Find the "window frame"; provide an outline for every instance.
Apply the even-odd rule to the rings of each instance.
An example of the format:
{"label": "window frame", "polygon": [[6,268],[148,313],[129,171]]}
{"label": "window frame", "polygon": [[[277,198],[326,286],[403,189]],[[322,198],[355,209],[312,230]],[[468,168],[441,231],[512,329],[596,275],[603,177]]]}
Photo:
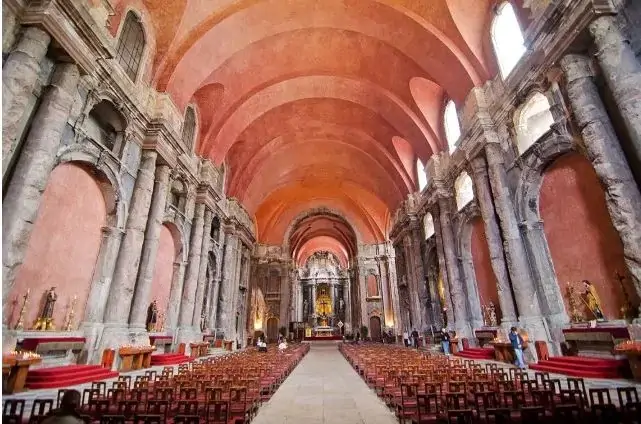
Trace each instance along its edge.
{"label": "window frame", "polygon": [[[130,8],[125,15],[119,32],[115,50],[116,50],[115,58],[123,71],[133,83],[137,83],[143,72],[142,72],[147,49],[147,37],[141,16],[137,12]],[[130,65],[125,65],[121,59],[123,57],[121,49],[127,44],[124,41],[124,37],[128,35],[127,31],[133,29],[140,29],[140,40],[140,44],[135,46],[135,51],[131,51],[131,58],[135,58],[134,53],[140,53],[137,57],[138,61],[134,76],[128,69]],[[131,23],[131,27],[127,25]],[[137,27],[133,25],[135,23]]]}
{"label": "window frame", "polygon": [[[505,0],[494,9],[494,16],[491,23],[490,30],[490,39],[499,72],[503,81],[511,75],[527,52],[527,48],[525,44],[524,32],[522,28],[514,7],[511,1]],[[523,50],[519,58],[514,63],[510,69],[506,72],[501,62],[499,51],[501,50],[497,41],[496,32],[497,23],[501,18],[503,12],[506,7],[510,8],[514,17],[516,25],[518,26],[520,37],[522,41],[522,46]]]}
{"label": "window frame", "polygon": [[[449,152],[452,153],[457,149],[462,136],[462,132],[460,120],[456,103],[450,98],[445,104],[443,111],[443,123],[445,136]],[[457,134],[455,139],[453,139],[454,135],[451,131],[454,129]],[[456,124],[456,128],[452,128],[450,124]],[[450,119],[455,119],[455,122],[450,122]],[[453,114],[450,113],[451,110]]]}

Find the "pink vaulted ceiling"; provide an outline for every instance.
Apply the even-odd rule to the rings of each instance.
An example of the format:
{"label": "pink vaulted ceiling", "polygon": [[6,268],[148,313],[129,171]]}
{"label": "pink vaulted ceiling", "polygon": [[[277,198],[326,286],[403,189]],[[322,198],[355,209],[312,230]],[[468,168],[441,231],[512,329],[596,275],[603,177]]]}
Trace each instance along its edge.
{"label": "pink vaulted ceiling", "polygon": [[[452,99],[460,106],[469,90],[495,74],[497,68],[487,46],[489,25],[495,0],[168,0],[111,0],[117,13],[110,22],[112,33],[116,34],[125,12],[131,8],[140,10],[153,51],[144,72],[157,89],[168,92],[181,110],[191,103],[198,107],[199,127],[198,153],[226,167],[226,194],[238,198],[256,219],[259,242],[281,245],[291,221],[312,208],[328,208],[343,217],[361,243],[374,243],[388,238],[390,214],[408,194],[416,189],[415,160],[425,163],[432,154],[443,149],[442,111],[445,100]],[[329,225],[296,248],[301,257],[320,249],[330,250],[341,258],[349,257],[349,249],[327,221],[318,220]]]}

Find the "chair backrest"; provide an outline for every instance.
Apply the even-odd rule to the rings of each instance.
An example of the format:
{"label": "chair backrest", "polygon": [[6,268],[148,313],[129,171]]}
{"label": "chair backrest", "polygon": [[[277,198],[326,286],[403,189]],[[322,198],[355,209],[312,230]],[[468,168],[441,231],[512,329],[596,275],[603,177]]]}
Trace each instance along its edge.
{"label": "chair backrest", "polygon": [[560,404],[567,405],[572,404],[577,406],[582,409],[584,406],[583,395],[581,391],[573,389],[568,390],[563,388],[560,393]]}
{"label": "chair backrest", "polygon": [[582,408],[575,404],[570,404],[566,405],[561,405],[554,407],[553,414],[557,422],[562,422],[566,424],[580,423],[582,419]]}
{"label": "chair backrest", "polygon": [[227,424],[229,420],[229,405],[227,401],[219,400],[209,400],[206,405],[206,424]]}
{"label": "chair backrest", "polygon": [[589,389],[589,398],[591,405],[607,405],[612,404],[610,390],[606,388],[595,388],[593,389]]}
{"label": "chair backrest", "polygon": [[144,406],[140,404],[140,402],[136,400],[122,400],[118,402],[117,413],[124,416],[128,417],[132,417],[139,412],[143,410]]}
{"label": "chair backrest", "polygon": [[473,412],[471,409],[459,409],[457,410],[448,410],[447,416],[449,423],[464,424],[474,424],[475,420]]}
{"label": "chair backrest", "polygon": [[622,407],[630,403],[638,403],[639,399],[636,387],[620,387],[616,389],[619,401],[619,405]]}
{"label": "chair backrest", "polygon": [[536,389],[531,392],[532,399],[534,406],[540,406],[546,409],[551,409],[554,405],[554,396],[552,390],[540,389]]}
{"label": "chair backrest", "polygon": [[229,398],[231,402],[246,402],[247,394],[247,388],[245,387],[231,387],[229,390]]}
{"label": "chair backrest", "polygon": [[199,415],[193,415],[177,414],[173,419],[173,423],[176,424],[198,424],[200,423],[200,419]]}
{"label": "chair backrest", "polygon": [[[98,399],[100,395],[100,391],[97,389],[85,389],[83,390],[82,399],[82,403],[83,405],[87,405],[91,404],[93,400],[97,400]],[[64,392],[59,391],[58,394],[57,405],[59,408],[61,400],[64,393]]]}
{"label": "chair backrest", "polygon": [[32,405],[30,417],[30,421],[36,418],[42,417],[46,415],[49,411],[53,409],[53,399],[35,399]]}
{"label": "chair backrest", "polygon": [[24,412],[25,404],[25,400],[21,399],[10,399],[5,401],[3,407],[2,422],[8,421],[20,423],[22,421]]}
{"label": "chair backrest", "polygon": [[511,410],[508,408],[491,408],[486,411],[486,418],[487,422],[491,422],[495,424],[512,424]]}
{"label": "chair backrest", "polygon": [[459,410],[467,408],[467,398],[465,393],[448,393],[446,396],[446,407],[449,411],[450,409],[454,410]]}
{"label": "chair backrest", "polygon": [[580,391],[584,402],[587,403],[589,399],[585,384],[583,378],[576,378],[568,377],[566,380],[567,388],[569,389],[576,390]]}
{"label": "chair backrest", "polygon": [[145,403],[148,401],[149,397],[149,389],[145,388],[135,388],[131,390],[130,394],[130,398],[137,401],[141,403]]}
{"label": "chair backrest", "polygon": [[474,400],[477,411],[486,410],[489,408],[497,408],[499,405],[499,403],[495,392],[474,392]]}
{"label": "chair backrest", "polygon": [[416,398],[417,404],[417,411],[420,423],[422,417],[427,417],[438,413],[438,396],[434,393],[428,393],[426,394],[417,394]]}
{"label": "chair backrest", "polygon": [[184,415],[194,415],[198,413],[198,400],[179,400],[177,407],[177,414]]}
{"label": "chair backrest", "polygon": [[131,376],[127,375],[123,376],[118,376],[118,382],[124,382],[126,385],[126,390],[129,390],[131,387]]}
{"label": "chair backrest", "polygon": [[503,406],[508,408],[517,409],[521,406],[525,404],[524,394],[523,391],[515,390],[507,390],[502,393]]}
{"label": "chair backrest", "polygon": [[223,391],[222,387],[217,386],[215,387],[206,387],[205,390],[205,400],[208,401],[218,400],[222,400]]}
{"label": "chair backrest", "polygon": [[107,385],[105,381],[100,381],[96,382],[92,382],[91,389],[95,389],[99,391],[99,395],[104,397],[106,395]]}
{"label": "chair backrest", "polygon": [[157,400],[151,400],[147,402],[146,411],[147,414],[158,415],[162,416],[164,420],[167,416],[169,409],[169,400],[161,400],[155,399]]}
{"label": "chair backrest", "polygon": [[165,424],[165,417],[161,415],[157,414],[139,414],[134,417],[133,424]]}
{"label": "chair backrest", "polygon": [[100,424],[125,424],[126,422],[126,417],[122,415],[101,415],[100,418]]}
{"label": "chair backrest", "polygon": [[544,407],[540,406],[531,406],[529,407],[523,407],[520,409],[521,419],[521,424],[537,424],[544,423],[545,417],[545,411]]}
{"label": "chair backrest", "polygon": [[198,395],[198,392],[196,387],[182,387],[180,390],[179,397],[180,399],[185,400],[197,399]]}

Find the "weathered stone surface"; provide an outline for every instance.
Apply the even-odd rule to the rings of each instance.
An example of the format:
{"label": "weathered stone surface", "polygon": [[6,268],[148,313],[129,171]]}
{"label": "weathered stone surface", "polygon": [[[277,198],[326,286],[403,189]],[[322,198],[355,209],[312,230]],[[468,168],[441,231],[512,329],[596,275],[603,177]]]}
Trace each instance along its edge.
{"label": "weathered stone surface", "polygon": [[438,198],[439,212],[439,220],[448,277],[450,294],[452,299],[454,321],[448,325],[453,324],[458,334],[459,339],[465,337],[472,338],[472,330],[470,326],[467,304],[459,269],[451,217],[451,213],[449,203],[450,199],[443,197]]}
{"label": "weathered stone surface", "polygon": [[633,145],[637,163],[641,163],[641,64],[637,58],[625,34],[621,29],[617,17],[613,16],[601,16],[589,25],[590,33],[594,39],[597,49],[596,56],[620,113]]}
{"label": "weathered stone surface", "polygon": [[47,181],[53,166],[61,135],[73,102],[73,94],[79,79],[79,70],[74,64],[58,64],[52,81],[33,120],[32,126],[14,170],[14,174],[7,188],[3,203],[2,257],[3,261],[3,306],[6,306],[6,300],[16,275],[18,269],[24,258],[28,244],[30,234],[37,216],[40,203]]}
{"label": "weathered stone surface", "polygon": [[174,263],[173,268],[172,281],[170,291],[166,322],[166,328],[169,330],[175,330],[178,325],[178,320],[180,312],[181,301],[184,282],[185,268],[186,263],[181,260]]}
{"label": "weathered stone surface", "polygon": [[208,253],[210,249],[211,241],[210,235],[213,215],[211,210],[207,208],[204,217],[204,228],[203,232],[200,256],[200,260],[195,299],[192,321],[193,328],[200,330],[201,316],[203,312],[203,300],[205,289],[207,283],[206,278],[206,272],[208,264]]}
{"label": "weathered stone surface", "polygon": [[507,268],[504,257],[503,244],[499,227],[496,218],[490,185],[489,184],[486,161],[483,157],[477,157],[471,161],[474,182],[476,190],[476,195],[484,224],[486,237],[490,256],[490,260],[496,279],[501,312],[502,313],[501,324],[503,327],[508,329],[516,323],[517,319],[512,296]]}
{"label": "weathered stone surface", "polygon": [[112,285],[105,313],[105,323],[116,324],[126,324],[128,321],[138,273],[148,217],[153,191],[157,156],[157,152],[153,150],[144,150],[141,163],[137,176],[124,235],[116,265]]}
{"label": "weathered stone surface", "polygon": [[19,128],[27,105],[32,92],[36,85],[40,69],[40,64],[48,49],[51,38],[47,33],[37,27],[29,27],[24,32],[19,42],[9,56],[4,64],[2,72],[3,83],[2,102],[2,129],[3,145],[2,149],[3,167],[3,176],[16,147]]}
{"label": "weathered stone surface", "polygon": [[205,205],[197,202],[195,211],[187,265],[180,308],[179,321],[180,328],[187,328],[192,326],[192,322],[200,263],[203,233]]}
{"label": "weathered stone surface", "polygon": [[236,265],[240,249],[238,236],[233,231],[233,229],[227,229],[225,233],[225,237],[223,273],[222,277],[219,300],[218,313],[218,322],[217,326],[222,329],[227,340],[232,340],[235,336],[235,330],[233,321],[234,315],[234,305],[233,301],[234,295],[234,291],[237,291],[236,270]]}
{"label": "weathered stone surface", "polygon": [[600,96],[594,81],[589,59],[578,55],[567,55],[560,61],[567,80],[567,93],[575,120],[581,131],[587,155],[592,162],[595,170],[605,190],[606,204],[614,226],[621,238],[626,263],[638,294],[641,295],[641,196]]}
{"label": "weathered stone surface", "polygon": [[151,301],[150,295],[158,248],[168,192],[169,179],[171,170],[168,165],[163,164],[156,167],[154,186],[148,218],[139,271],[130,316],[130,322],[133,326],[144,329],[146,320],[148,307]]}

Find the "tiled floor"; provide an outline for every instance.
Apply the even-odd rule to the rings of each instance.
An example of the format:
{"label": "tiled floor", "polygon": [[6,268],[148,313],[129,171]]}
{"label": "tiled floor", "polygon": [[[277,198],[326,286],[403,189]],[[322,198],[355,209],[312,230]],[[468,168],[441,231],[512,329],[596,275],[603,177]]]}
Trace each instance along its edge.
{"label": "tiled floor", "polygon": [[291,424],[295,423],[312,424],[328,423],[337,424],[392,424],[397,422],[394,415],[356,373],[338,351],[335,343],[313,343],[310,351],[268,402],[260,408],[253,424]]}

